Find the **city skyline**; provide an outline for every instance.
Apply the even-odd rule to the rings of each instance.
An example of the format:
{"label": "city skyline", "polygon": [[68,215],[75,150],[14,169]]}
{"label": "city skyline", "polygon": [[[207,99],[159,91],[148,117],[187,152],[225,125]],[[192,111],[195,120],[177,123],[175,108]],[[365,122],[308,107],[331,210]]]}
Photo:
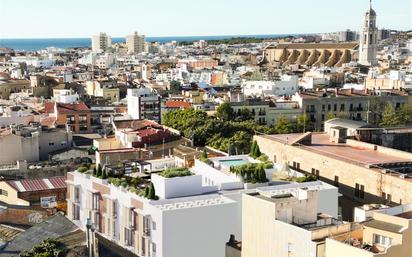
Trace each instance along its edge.
{"label": "city skyline", "polygon": [[[89,37],[103,31],[114,37],[122,37],[135,31],[142,33],[149,37],[191,36],[234,35],[285,34],[297,34],[320,33],[344,30],[348,29],[359,30],[362,24],[362,16],[369,5],[369,1],[350,0],[345,2],[337,1],[318,0],[316,3],[299,0],[293,0],[286,3],[268,3],[262,0],[254,1],[253,7],[247,0],[236,1],[232,0],[219,1],[213,0],[202,6],[186,0],[172,2],[161,0],[141,3],[122,0],[117,1],[117,5],[108,7],[107,1],[93,1],[81,2],[77,0],[71,1],[69,6],[66,1],[60,0],[57,6],[56,1],[46,0],[39,2],[23,0],[5,0],[0,2],[0,10],[4,10],[0,20],[3,25],[11,21],[10,26],[4,26],[0,32],[0,38],[80,38]],[[391,29],[406,30],[411,28],[407,25],[412,23],[412,3],[408,0],[399,0],[396,6],[389,2],[373,1],[373,6],[379,17],[378,27]],[[19,14],[16,20],[16,10]],[[226,17],[220,19],[215,17]],[[258,19],[254,17],[265,17]],[[284,10],[293,10],[288,12]]]}

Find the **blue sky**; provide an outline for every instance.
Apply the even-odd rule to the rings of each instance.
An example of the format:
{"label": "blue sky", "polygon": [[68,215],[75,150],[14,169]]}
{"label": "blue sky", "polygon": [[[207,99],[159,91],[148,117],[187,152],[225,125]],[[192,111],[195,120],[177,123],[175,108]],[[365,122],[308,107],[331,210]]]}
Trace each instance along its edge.
{"label": "blue sky", "polygon": [[[369,4],[369,0],[213,0],[0,0],[0,38],[88,37],[101,31],[106,32],[114,37],[127,35],[133,31],[138,31],[150,36],[240,35],[245,34],[278,34],[324,32],[343,30],[347,28],[354,29],[359,29],[362,23],[362,17]],[[388,28],[407,30],[412,28],[412,0],[375,0],[373,5],[378,15],[378,26]]]}

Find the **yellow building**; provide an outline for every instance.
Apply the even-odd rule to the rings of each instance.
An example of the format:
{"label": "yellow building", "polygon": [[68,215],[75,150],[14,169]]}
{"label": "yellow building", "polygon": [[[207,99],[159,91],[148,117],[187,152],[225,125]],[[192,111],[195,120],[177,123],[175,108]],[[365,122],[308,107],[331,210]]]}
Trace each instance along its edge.
{"label": "yellow building", "polygon": [[361,224],[362,226],[358,229],[353,230],[335,237],[328,238],[326,241],[326,253],[325,257],[370,257],[374,256],[381,257],[412,257],[412,204],[392,208],[382,213],[378,212],[373,212],[373,218]]}
{"label": "yellow building", "polygon": [[90,96],[101,97],[111,102],[118,102],[120,98],[120,89],[113,83],[115,82],[101,81],[87,81],[86,84],[86,93]]}
{"label": "yellow building", "polygon": [[357,50],[359,44],[356,42],[351,42],[347,43],[285,43],[269,46],[264,49],[264,57],[268,63],[278,62],[283,65],[288,65],[295,64],[311,66],[324,66],[331,67],[335,66],[339,67],[346,63],[348,63],[354,59],[354,55]]}

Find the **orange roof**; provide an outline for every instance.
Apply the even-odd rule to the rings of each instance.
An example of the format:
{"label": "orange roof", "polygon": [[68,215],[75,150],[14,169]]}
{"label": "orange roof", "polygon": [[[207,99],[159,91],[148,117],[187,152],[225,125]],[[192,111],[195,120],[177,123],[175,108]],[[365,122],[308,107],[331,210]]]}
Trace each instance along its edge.
{"label": "orange roof", "polygon": [[[57,108],[59,113],[68,113],[79,112],[90,111],[90,110],[85,103],[81,102],[82,103],[69,104],[57,103]],[[47,102],[45,103],[45,107],[44,109],[46,113],[54,113],[54,107],[55,103],[53,102]]]}
{"label": "orange roof", "polygon": [[167,101],[166,103],[166,107],[169,108],[191,108],[192,106],[192,104],[188,102],[184,101]]}

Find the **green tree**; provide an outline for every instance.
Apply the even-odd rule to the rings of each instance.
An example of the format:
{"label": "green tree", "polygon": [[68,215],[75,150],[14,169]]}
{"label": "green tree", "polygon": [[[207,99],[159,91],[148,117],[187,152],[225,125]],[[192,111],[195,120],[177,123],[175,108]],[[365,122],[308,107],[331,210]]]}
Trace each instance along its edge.
{"label": "green tree", "polygon": [[340,112],[335,116],[338,118],[344,119],[348,119],[350,118],[350,114],[347,112],[342,112],[344,111]]}
{"label": "green tree", "polygon": [[261,156],[261,154],[259,146],[257,143],[258,142],[254,140],[251,146],[250,152],[250,156],[254,158],[257,158]]}
{"label": "green tree", "polygon": [[314,126],[313,122],[311,122],[309,115],[307,115],[306,113],[297,117],[296,126],[296,131],[299,132],[303,132],[312,131],[314,130]]}
{"label": "green tree", "polygon": [[336,118],[336,115],[332,112],[328,112],[327,115],[327,120],[330,120]]}
{"label": "green tree", "polygon": [[174,80],[170,82],[169,89],[172,92],[170,93],[179,94],[181,93],[181,83],[177,81],[174,81]]}
{"label": "green tree", "polygon": [[107,179],[107,174],[105,170],[102,170],[101,180],[102,179]]}
{"label": "green tree", "polygon": [[201,156],[201,159],[205,160],[208,159],[208,155],[207,150],[208,149],[204,148]]}
{"label": "green tree", "polygon": [[408,104],[403,104],[405,105],[402,105],[399,111],[399,115],[400,123],[403,125],[407,125],[412,124],[412,106]]}
{"label": "green tree", "polygon": [[368,104],[369,118],[368,116],[369,123],[373,124],[378,125],[382,122],[383,114],[386,107],[386,102],[379,96],[372,96],[370,97],[369,98]]}
{"label": "green tree", "polygon": [[382,121],[381,119],[380,125],[383,127],[391,127],[396,126],[400,124],[399,116],[396,112],[395,109],[392,104],[388,103],[385,108],[382,117]]}
{"label": "green tree", "polygon": [[285,118],[284,117],[280,117],[276,123],[275,128],[276,132],[280,134],[284,134],[291,133],[293,131],[291,122]]}
{"label": "green tree", "polygon": [[225,102],[218,107],[216,111],[216,116],[220,119],[226,121],[228,121],[232,119],[233,117],[233,110],[230,103],[229,102]]}
{"label": "green tree", "polygon": [[93,176],[96,176],[97,172],[97,170],[96,165],[93,169],[93,174],[92,172]]}
{"label": "green tree", "polygon": [[147,198],[152,200],[156,200],[156,196],[154,184],[152,183],[150,183],[149,187],[148,194]]}
{"label": "green tree", "polygon": [[100,164],[99,164],[97,168],[96,177],[101,177],[102,175],[102,168]]}

